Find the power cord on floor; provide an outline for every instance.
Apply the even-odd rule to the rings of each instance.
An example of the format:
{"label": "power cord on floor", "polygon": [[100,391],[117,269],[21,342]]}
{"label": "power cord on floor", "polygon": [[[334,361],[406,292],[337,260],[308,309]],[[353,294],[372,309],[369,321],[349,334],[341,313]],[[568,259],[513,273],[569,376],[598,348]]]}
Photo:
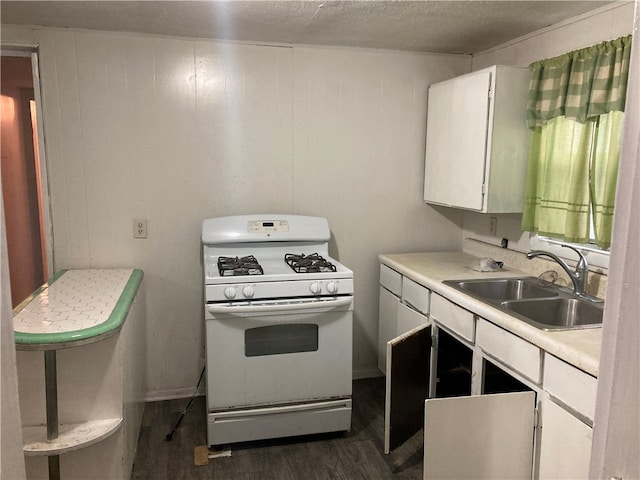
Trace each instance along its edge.
{"label": "power cord on floor", "polygon": [[203,378],[206,366],[202,370],[199,380],[193,394],[184,410],[182,412],[178,420],[173,428],[170,433],[165,436],[165,441],[171,441],[173,436],[183,419],[186,414],[189,410],[197,393]]}

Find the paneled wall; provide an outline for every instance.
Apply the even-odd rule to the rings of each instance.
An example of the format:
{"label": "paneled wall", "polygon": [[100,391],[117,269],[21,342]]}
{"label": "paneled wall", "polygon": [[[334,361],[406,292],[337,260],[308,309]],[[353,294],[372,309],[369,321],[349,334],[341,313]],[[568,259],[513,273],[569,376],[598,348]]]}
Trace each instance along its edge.
{"label": "paneled wall", "polygon": [[[325,216],[332,228],[331,253],[355,271],[356,297],[354,321],[354,375],[363,376],[376,373],[378,253],[460,248],[462,213],[428,206],[422,202],[422,187],[427,85],[470,71],[471,59],[467,56],[429,55],[370,50],[239,45],[187,39],[74,30],[2,26],[2,43],[39,44],[44,108],[44,120],[51,195],[56,269],[91,267],[133,267],[145,270],[147,325],[147,369],[148,399],[190,394],[197,381],[204,354],[202,276],[200,233],[202,219],[222,215],[277,212]],[[133,240],[133,219],[148,219],[148,240]]]}

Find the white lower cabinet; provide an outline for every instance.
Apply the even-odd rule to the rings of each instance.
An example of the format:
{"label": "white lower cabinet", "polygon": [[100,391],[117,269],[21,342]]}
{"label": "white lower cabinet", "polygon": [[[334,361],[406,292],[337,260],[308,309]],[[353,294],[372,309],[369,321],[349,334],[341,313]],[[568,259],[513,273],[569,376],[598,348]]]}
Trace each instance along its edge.
{"label": "white lower cabinet", "polygon": [[540,479],[549,479],[564,478],[575,479],[588,478],[592,437],[592,429],[595,407],[597,384],[596,378],[545,352],[545,374],[543,384],[545,393],[542,400],[542,436],[540,454]]}
{"label": "white lower cabinet", "polygon": [[462,308],[445,298],[437,294],[433,294],[431,300],[431,306],[430,310],[431,318],[441,324],[466,340],[473,343],[475,339],[475,323],[473,313]]}
{"label": "white lower cabinet", "polygon": [[[532,478],[533,465],[537,392],[514,379],[507,373],[480,358],[479,362],[472,357],[482,356],[480,349],[462,340],[456,333],[436,324],[417,328],[389,342],[387,353],[387,390],[385,424],[385,454],[399,446],[419,430],[424,427],[424,479]],[[487,395],[470,395],[473,375],[486,376]],[[475,365],[481,365],[480,372],[471,372]],[[483,379],[480,390],[485,388]],[[418,406],[424,410],[417,411]]]}
{"label": "white lower cabinet", "polygon": [[595,413],[595,406],[597,387],[597,382],[596,378],[557,358],[545,352],[545,375],[543,383],[544,389],[557,403],[565,406],[567,410],[573,411],[575,416],[583,419],[585,423],[592,425]]}
{"label": "white lower cabinet", "polygon": [[532,443],[534,427],[535,392],[521,392],[500,394],[426,400],[425,405],[424,436],[424,479],[531,479],[533,459]]}
{"label": "white lower cabinet", "polygon": [[402,279],[402,302],[407,305],[412,309],[425,315],[428,315],[430,311],[430,306],[431,294],[430,290],[415,282],[403,276]]}
{"label": "white lower cabinet", "polygon": [[417,327],[429,323],[429,317],[430,291],[424,287],[408,279],[385,265],[380,265],[380,274],[379,313],[378,338],[378,367],[381,372],[386,373],[387,363],[387,343]]}
{"label": "white lower cabinet", "polygon": [[539,479],[589,479],[589,468],[592,437],[592,428],[587,425],[553,401],[548,395],[544,395],[542,401],[542,436],[541,441]]}
{"label": "white lower cabinet", "polygon": [[429,317],[430,291],[424,287],[381,264],[380,271],[379,324],[378,333],[378,367],[389,379],[393,378],[395,382],[387,382],[385,406],[385,454],[390,452],[422,428],[422,421],[416,422],[416,418],[422,419],[425,399],[428,395],[430,360],[432,336]]}
{"label": "white lower cabinet", "polygon": [[382,286],[380,286],[379,292],[379,314],[378,337],[378,369],[384,373],[386,370],[386,361],[387,343],[397,336],[398,309],[401,300],[391,292]]}
{"label": "white lower cabinet", "polygon": [[438,365],[436,396],[456,394],[465,396],[452,396],[448,398],[430,398],[425,401],[424,430],[424,479],[531,479],[534,471],[536,434],[535,428],[538,392],[535,384],[528,382],[527,378],[507,368],[494,359],[499,355],[490,355],[477,344],[482,340],[493,339],[494,330],[487,331],[481,325],[484,320],[473,318],[476,344],[463,340],[454,332],[434,321],[438,339],[436,357],[440,360],[448,358],[449,365],[456,365],[457,370],[469,371],[466,387],[448,385],[450,368],[445,365]]}
{"label": "white lower cabinet", "polygon": [[[424,479],[493,479],[498,478],[521,479],[569,479],[588,478],[593,417],[597,379],[541,350],[536,346],[459,306],[442,296],[424,289],[423,296],[415,295],[416,285],[406,288],[402,275],[394,279],[400,290],[396,296],[383,286],[381,273],[379,366],[383,364],[386,375],[385,432],[385,453],[389,453],[424,427]],[[421,307],[430,310],[430,316],[416,310],[415,304],[431,300]],[[403,301],[404,290],[412,292],[412,303]]]}
{"label": "white lower cabinet", "polygon": [[541,379],[541,350],[535,346],[515,335],[483,319],[479,319],[477,323],[477,335],[476,344],[488,355],[498,360],[503,364],[520,373],[535,384],[539,384]]}
{"label": "white lower cabinet", "polygon": [[428,317],[416,311],[402,303],[397,306],[397,327],[396,332],[398,336],[402,334],[429,323]]}
{"label": "white lower cabinet", "polygon": [[432,328],[428,325],[421,325],[410,331],[403,334],[388,342],[387,350],[385,410],[384,450],[386,454],[398,447],[422,428],[424,401],[428,395],[430,367],[430,358],[432,338]]}

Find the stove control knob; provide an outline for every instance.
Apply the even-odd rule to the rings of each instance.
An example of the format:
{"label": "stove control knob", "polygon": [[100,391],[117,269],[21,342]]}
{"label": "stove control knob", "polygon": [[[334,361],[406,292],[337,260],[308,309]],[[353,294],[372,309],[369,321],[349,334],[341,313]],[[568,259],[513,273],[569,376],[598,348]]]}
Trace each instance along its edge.
{"label": "stove control knob", "polygon": [[245,298],[253,298],[255,291],[253,286],[248,285],[243,288],[242,292]]}
{"label": "stove control knob", "polygon": [[235,287],[229,286],[224,289],[224,294],[227,299],[231,299],[235,298],[236,294],[236,290]]}
{"label": "stove control knob", "polygon": [[331,294],[336,294],[338,291],[338,283],[334,281],[331,281],[327,283],[327,291]]}
{"label": "stove control knob", "polygon": [[310,290],[312,294],[317,295],[321,293],[321,284],[317,282],[313,282],[310,286]]}

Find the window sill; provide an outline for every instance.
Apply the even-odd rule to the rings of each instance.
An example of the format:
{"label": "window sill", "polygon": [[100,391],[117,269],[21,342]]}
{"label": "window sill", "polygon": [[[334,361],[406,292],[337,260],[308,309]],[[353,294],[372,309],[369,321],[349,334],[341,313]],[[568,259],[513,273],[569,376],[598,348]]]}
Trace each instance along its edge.
{"label": "window sill", "polygon": [[566,248],[561,245],[569,245],[582,251],[587,260],[590,270],[600,273],[608,274],[610,252],[605,250],[600,249],[594,245],[574,244],[538,235],[531,233],[529,244],[531,250],[543,250],[551,252],[564,259],[571,265],[575,265],[577,262],[576,253]]}

